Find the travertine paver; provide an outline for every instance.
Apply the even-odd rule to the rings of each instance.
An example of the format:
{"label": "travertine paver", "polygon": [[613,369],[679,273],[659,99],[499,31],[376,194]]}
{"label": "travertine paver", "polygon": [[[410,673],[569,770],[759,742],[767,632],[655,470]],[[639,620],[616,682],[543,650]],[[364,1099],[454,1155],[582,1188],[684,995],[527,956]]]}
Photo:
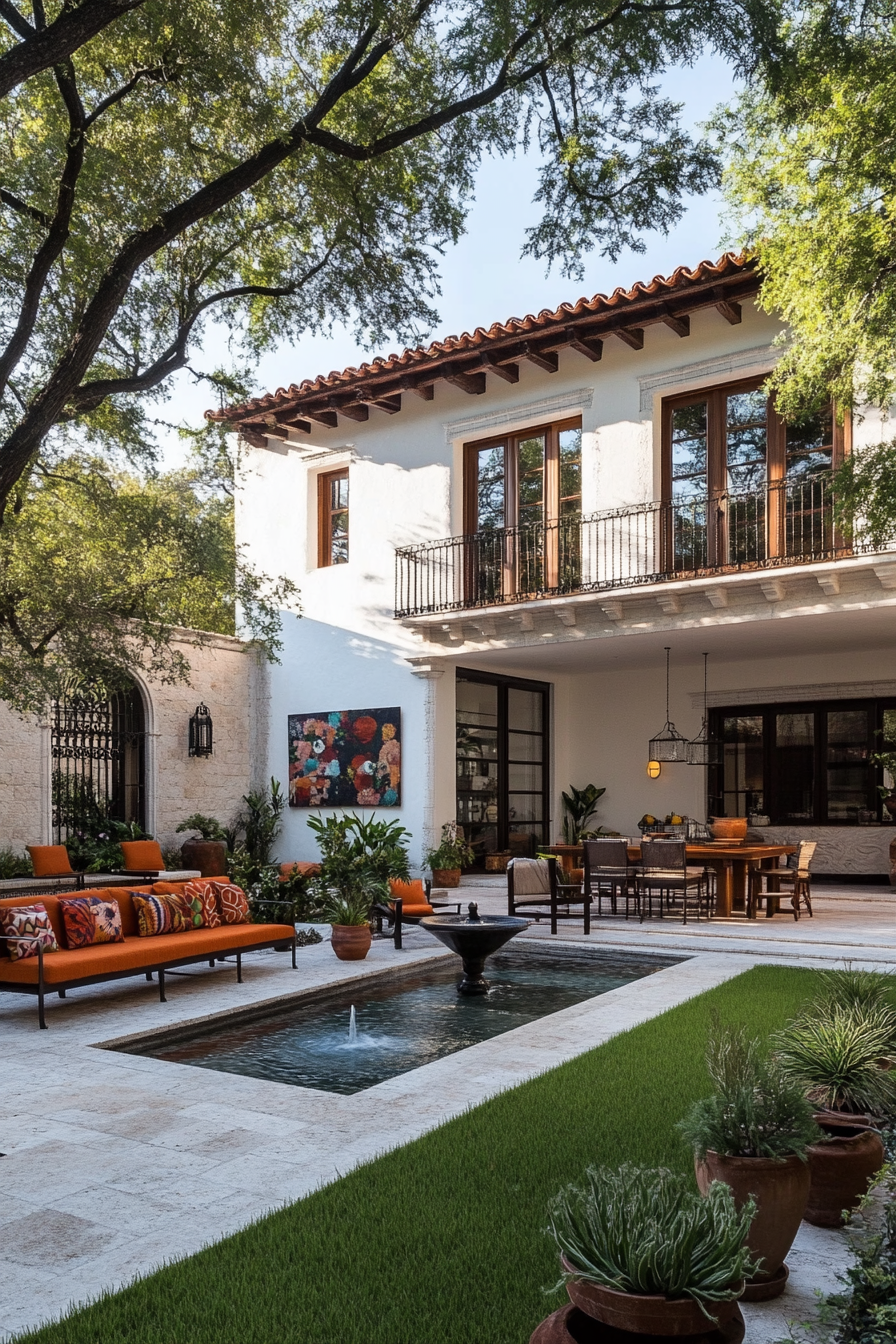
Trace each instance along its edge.
{"label": "travertine paver", "polygon": [[[296,973],[280,953],[247,956],[245,982],[237,986],[233,967],[199,968],[171,979],[168,1004],[159,1004],[151,986],[137,980],[71,992],[67,1001],[50,1000],[47,1032],[37,1032],[32,1001],[0,999],[0,1042],[4,1063],[0,1114],[2,1201],[0,1205],[0,1329],[7,1334],[31,1326],[173,1257],[186,1255],[390,1148],[407,1141],[471,1105],[569,1058],[769,958],[762,938],[736,937],[741,953],[721,951],[710,928],[694,956],[644,979],[348,1097],[96,1048],[97,1042],[251,1005],[316,985],[362,981],[372,974],[449,956],[420,930],[411,931],[404,952],[378,942],[363,965],[339,963],[327,945],[300,950]],[[758,1344],[781,1337],[783,1320],[807,1314],[814,1286],[828,1286],[843,1255],[841,1234],[804,1230],[791,1259],[796,1283],[778,1303],[750,1309],[749,1340]],[[591,943],[658,946],[630,928],[625,939],[607,921],[596,930]],[[857,952],[879,953],[880,941],[870,929]],[[786,959],[803,960],[793,944]],[[491,892],[470,891],[489,903]],[[567,925],[562,940],[577,937]],[[692,949],[672,943],[685,956]]]}

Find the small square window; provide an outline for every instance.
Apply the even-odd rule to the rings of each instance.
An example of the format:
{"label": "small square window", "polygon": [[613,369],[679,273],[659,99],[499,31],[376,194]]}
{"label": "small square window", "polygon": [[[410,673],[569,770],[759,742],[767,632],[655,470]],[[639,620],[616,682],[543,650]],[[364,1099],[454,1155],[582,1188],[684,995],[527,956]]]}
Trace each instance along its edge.
{"label": "small square window", "polygon": [[323,567],[347,562],[349,558],[349,474],[346,468],[341,470],[324,474],[318,478],[318,515],[319,565]]}

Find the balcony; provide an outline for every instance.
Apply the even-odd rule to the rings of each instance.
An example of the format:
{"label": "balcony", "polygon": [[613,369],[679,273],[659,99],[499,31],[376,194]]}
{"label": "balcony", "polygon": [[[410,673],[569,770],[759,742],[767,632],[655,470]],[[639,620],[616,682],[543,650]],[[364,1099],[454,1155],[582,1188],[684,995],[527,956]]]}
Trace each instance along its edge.
{"label": "balcony", "polygon": [[848,546],[834,527],[831,477],[819,474],[799,481],[770,484],[757,491],[643,504],[567,517],[541,524],[490,530],[397,549],[395,613],[398,618],[505,605],[548,598],[839,559],[896,547],[896,541],[877,547],[863,537],[860,526]]}

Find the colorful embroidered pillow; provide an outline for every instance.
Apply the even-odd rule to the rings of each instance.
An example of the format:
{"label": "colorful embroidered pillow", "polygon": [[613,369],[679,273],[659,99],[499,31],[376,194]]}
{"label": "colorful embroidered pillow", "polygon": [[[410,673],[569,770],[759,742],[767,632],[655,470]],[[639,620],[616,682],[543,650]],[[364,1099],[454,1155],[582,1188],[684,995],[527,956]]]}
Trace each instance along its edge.
{"label": "colorful embroidered pillow", "polygon": [[225,925],[245,924],[250,922],[248,902],[245,892],[234,884],[216,881],[214,884],[221,921]]}
{"label": "colorful embroidered pillow", "polygon": [[7,937],[7,948],[12,961],[38,956],[38,944],[46,953],[60,950],[44,904],[38,902],[26,907],[0,907],[0,935]]}
{"label": "colorful embroidered pillow", "polygon": [[190,931],[194,927],[193,920],[194,914],[190,900],[182,894],[152,895],[135,892],[130,892],[137,915],[139,936],[146,937]]}
{"label": "colorful embroidered pillow", "polygon": [[190,900],[192,908],[196,910],[198,902],[202,926],[211,928],[220,927],[221,919],[217,906],[214,883],[207,880],[193,880],[185,884],[183,891],[184,896]]}
{"label": "colorful embroidered pillow", "polygon": [[97,897],[86,896],[59,900],[59,906],[63,921],[67,948],[72,949],[90,945],[123,941],[121,915],[117,902]]}

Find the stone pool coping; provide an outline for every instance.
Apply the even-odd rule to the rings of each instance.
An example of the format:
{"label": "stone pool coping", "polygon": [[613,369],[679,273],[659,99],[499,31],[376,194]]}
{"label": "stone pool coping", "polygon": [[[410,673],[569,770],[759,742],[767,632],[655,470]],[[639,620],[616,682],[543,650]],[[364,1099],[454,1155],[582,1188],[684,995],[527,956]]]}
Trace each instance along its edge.
{"label": "stone pool coping", "polygon": [[[295,993],[295,975],[300,974],[304,989],[343,988],[386,970],[419,966],[446,953],[422,943],[396,955],[390,944],[375,944],[363,970],[336,961],[327,944],[300,950],[297,974],[272,952],[247,959],[245,981],[237,986],[233,967],[201,969],[169,986],[169,1003],[158,1004],[150,986],[101,987],[52,1005],[49,1032],[37,1032],[28,1013],[3,1017],[4,1083],[0,1106],[3,1182],[0,1329],[8,1334],[28,1328],[174,1258],[187,1255],[391,1149],[401,1145],[483,1100],[576,1056],[757,964],[762,957],[712,953],[693,955],[687,960],[348,1097],[98,1048],[122,1020],[122,1009],[145,1032],[233,1010],[239,1013]],[[791,1259],[796,1282],[778,1302],[750,1309],[750,1344],[768,1344],[786,1333],[786,1320],[810,1314],[814,1287],[831,1287],[833,1265],[843,1261],[842,1234],[808,1229]]]}

